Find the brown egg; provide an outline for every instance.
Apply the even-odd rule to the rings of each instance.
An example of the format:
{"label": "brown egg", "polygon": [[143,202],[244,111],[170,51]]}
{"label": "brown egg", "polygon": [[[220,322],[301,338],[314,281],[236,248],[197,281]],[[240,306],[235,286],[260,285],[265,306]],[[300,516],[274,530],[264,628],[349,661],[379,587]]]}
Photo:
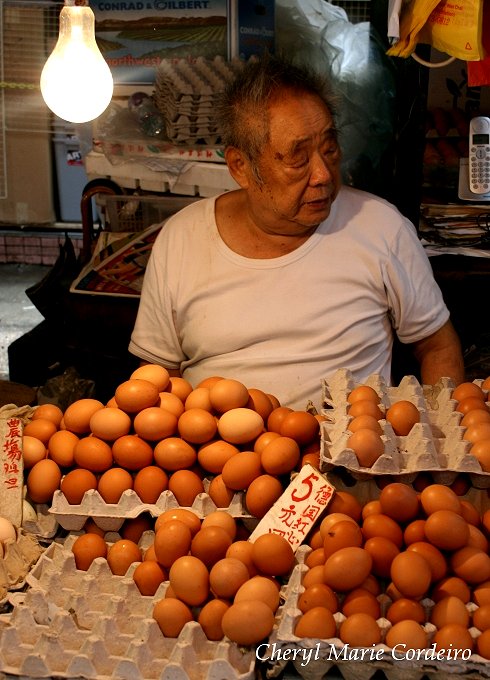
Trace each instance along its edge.
{"label": "brown egg", "polygon": [[162,391],[164,392],[160,392],[160,400],[159,407],[172,414],[179,418],[184,411],[184,404],[182,400],[175,394],[168,392]]}
{"label": "brown egg", "polygon": [[178,470],[172,473],[169,479],[168,486],[168,490],[173,493],[179,505],[185,507],[191,507],[199,494],[204,493],[205,489],[202,480],[196,473],[191,470],[186,469],[184,470]]}
{"label": "brown egg", "polygon": [[292,408],[284,406],[280,406],[273,409],[269,415],[266,422],[267,428],[266,426],[267,431],[274,432],[280,434],[281,425],[283,420],[289,413],[294,412]]}
{"label": "brown egg", "polygon": [[300,449],[298,444],[292,437],[281,436],[272,440],[262,451],[260,455],[260,459],[263,470],[267,473],[273,475],[281,475],[289,473],[295,468],[299,461],[300,457]]}
{"label": "brown egg", "polygon": [[253,451],[242,451],[231,457],[224,465],[221,474],[224,484],[229,488],[235,490],[244,490],[248,488],[253,481],[261,475],[264,471],[261,463],[262,459],[261,455]]}
{"label": "brown egg", "polygon": [[368,516],[372,514],[382,514],[381,509],[381,505],[378,499],[374,499],[376,500],[369,501],[363,506],[362,511],[362,518],[363,520]]}
{"label": "brown egg", "polygon": [[209,569],[217,562],[225,557],[228,549],[232,543],[232,539],[229,533],[222,526],[207,526],[199,530],[192,539],[190,550],[192,555],[199,558]]}
{"label": "brown egg", "polygon": [[[346,447],[353,450],[361,467],[371,467],[384,452],[384,443],[381,437],[374,431],[370,429],[364,428],[358,430],[349,436]],[[362,402],[355,402],[358,404]]]}
{"label": "brown egg", "polygon": [[200,447],[197,453],[197,458],[199,463],[203,469],[213,474],[221,474],[223,467],[228,460],[239,452],[239,449],[235,446],[227,442],[220,440],[216,440],[204,444]]}
{"label": "brown egg", "polygon": [[356,401],[365,400],[371,401],[377,405],[381,400],[378,394],[374,388],[368,385],[360,385],[350,391],[347,397],[347,401],[350,405],[356,402]]}
{"label": "brown egg", "polygon": [[72,545],[72,549],[77,569],[87,571],[93,561],[99,557],[106,558],[107,556],[107,545],[105,541],[100,535],[93,533],[85,533],[77,537]]}
{"label": "brown egg", "polygon": [[397,522],[383,513],[369,515],[363,520],[362,530],[365,540],[366,540],[375,536],[383,536],[391,541],[399,548],[401,548],[403,543],[403,531]]}
{"label": "brown egg", "polygon": [[131,471],[137,471],[152,464],[154,461],[152,447],[147,442],[137,435],[133,434],[128,434],[117,439],[112,446],[112,452],[115,463],[121,467]]}
{"label": "brown egg", "polygon": [[469,584],[480,584],[490,579],[490,556],[482,550],[471,546],[465,546],[460,549],[455,551],[450,558],[450,565],[454,574],[461,578]]}
{"label": "brown egg", "polygon": [[424,557],[430,566],[432,577],[432,583],[439,581],[447,575],[448,567],[445,556],[443,554],[440,550],[431,544],[425,541],[418,541],[411,544],[407,547],[407,551],[414,551]]}
{"label": "brown egg", "polygon": [[400,553],[399,547],[389,539],[383,536],[373,536],[364,542],[364,549],[371,555],[372,561],[372,572],[377,576],[383,578],[390,578],[391,566],[394,558]]}
{"label": "brown egg", "polygon": [[335,620],[331,611],[325,607],[321,606],[315,606],[303,613],[298,619],[294,628],[294,635],[300,638],[328,639],[335,636],[337,628]]}
{"label": "brown egg", "polygon": [[253,544],[247,540],[235,540],[228,548],[225,555],[227,557],[232,557],[238,559],[244,563],[251,577],[257,575],[257,570],[252,560],[252,556]]}
{"label": "brown egg", "polygon": [[195,448],[181,437],[168,437],[158,442],[155,447],[153,453],[154,459],[158,466],[168,471],[174,471],[192,467],[197,459],[197,454]]}
{"label": "brown egg", "polygon": [[467,628],[458,624],[448,624],[435,632],[432,642],[436,651],[443,650],[451,650],[452,658],[456,658],[455,653],[459,653],[459,659],[464,652],[467,653],[473,649],[473,640],[469,631]]}
{"label": "brown egg", "polygon": [[344,513],[338,512],[327,512],[327,514],[321,521],[319,529],[321,538],[321,545],[323,546],[327,534],[333,526],[337,523],[341,521],[347,521],[351,522],[357,526],[357,522],[349,515]]}
{"label": "brown egg", "polygon": [[251,515],[259,519],[263,517],[279,498],[284,491],[280,480],[272,475],[265,474],[259,476],[250,483],[245,495],[245,504],[248,511]]}
{"label": "brown egg", "polygon": [[133,488],[133,479],[130,473],[125,469],[117,467],[113,467],[103,473],[100,477],[98,481],[97,489],[100,495],[105,502],[111,504],[117,504],[125,491]]}
{"label": "brown egg", "polygon": [[179,376],[171,376],[168,384],[165,391],[175,395],[183,402],[185,402],[185,400],[192,390],[193,388],[190,382],[183,378]]}
{"label": "brown egg", "polygon": [[417,517],[419,510],[419,505],[418,494],[412,487],[407,484],[398,482],[394,482],[389,484],[382,489],[379,497],[382,513],[401,523],[409,522]]}
{"label": "brown egg", "polygon": [[304,613],[310,609],[319,606],[327,608],[330,612],[334,613],[338,611],[339,603],[338,598],[334,591],[327,585],[323,583],[317,583],[311,585],[302,592],[298,598],[297,607]]}
{"label": "brown egg", "polygon": [[487,604],[477,608],[473,613],[473,626],[482,632],[486,630],[490,629],[490,605]]}
{"label": "brown egg", "polygon": [[430,621],[435,627],[439,629],[446,625],[451,623],[460,625],[467,628],[469,624],[470,618],[469,612],[464,603],[458,598],[454,596],[448,596],[438,601],[432,608],[430,615]]}
{"label": "brown egg", "polygon": [[359,500],[351,493],[337,489],[328,505],[328,512],[333,513],[338,512],[346,514],[352,517],[356,522],[360,522],[362,511],[362,506]]}
{"label": "brown egg", "polygon": [[403,532],[403,540],[406,546],[418,541],[422,541],[426,540],[425,531],[425,519],[417,519],[407,524]]}
{"label": "brown egg", "polygon": [[472,396],[469,396],[459,401],[455,408],[456,411],[465,414],[473,410],[484,408],[486,408],[484,398]]}
{"label": "brown egg", "polygon": [[482,531],[477,527],[471,524],[468,524],[469,532],[469,537],[467,545],[472,547],[476,547],[484,552],[488,553],[489,549],[489,542]]}
{"label": "brown egg", "polygon": [[186,623],[193,621],[193,615],[189,607],[179,599],[166,597],[156,602],[154,606],[152,616],[156,621],[163,635],[167,638],[177,638],[180,634]]}
{"label": "brown egg", "polygon": [[142,503],[153,504],[157,502],[159,497],[168,487],[168,476],[165,471],[155,465],[149,465],[139,470],[134,477],[133,488],[135,492],[140,499]]}
{"label": "brown egg", "polygon": [[379,435],[383,434],[383,430],[379,421],[375,417],[368,414],[363,414],[356,417],[352,418],[347,427],[348,430],[353,433],[360,429],[371,429]]}
{"label": "brown egg", "polygon": [[395,648],[399,645],[404,655],[409,650],[423,650],[427,648],[428,644],[428,636],[421,624],[413,620],[398,621],[388,629],[386,633],[385,642],[388,647]]}
{"label": "brown egg", "polygon": [[323,547],[321,547],[311,551],[305,558],[305,565],[310,568],[314,566],[323,565],[325,561],[325,553]]}
{"label": "brown egg", "polygon": [[426,616],[424,608],[419,602],[413,599],[400,597],[401,598],[391,603],[387,611],[385,616],[393,625],[401,621],[408,620],[412,620],[422,624],[426,622]]}
{"label": "brown egg", "polygon": [[453,490],[446,486],[441,484],[431,484],[422,490],[420,497],[420,501],[424,512],[428,515],[438,510],[450,510],[459,514],[461,514],[461,507],[460,500],[456,493]]}
{"label": "brown egg", "polygon": [[469,526],[465,519],[460,515],[450,510],[437,510],[428,516],[424,528],[427,540],[434,545],[442,550],[457,550],[466,545],[469,538]]}
{"label": "brown egg", "polygon": [[433,587],[430,596],[433,601],[436,602],[448,596],[455,596],[462,600],[465,604],[469,602],[471,597],[471,592],[467,583],[461,578],[454,576],[449,576],[442,579]]}
{"label": "brown egg", "polygon": [[62,475],[59,467],[53,460],[47,459],[43,459],[34,464],[28,473],[26,483],[28,496],[33,502],[42,504],[51,502],[54,492],[59,489]]}
{"label": "brown egg", "polygon": [[200,611],[197,619],[203,630],[208,640],[217,641],[223,639],[224,635],[222,627],[222,619],[224,614],[230,606],[230,603],[220,599],[214,599],[205,604]]}
{"label": "brown egg", "polygon": [[160,585],[160,584],[167,580],[167,572],[155,561],[146,560],[140,563],[135,569],[133,573],[133,578],[141,594],[147,596],[154,596]]}
{"label": "brown egg", "polygon": [[74,462],[80,467],[90,470],[95,473],[100,473],[105,471],[112,466],[114,460],[111,447],[104,441],[94,436],[90,436],[81,439],[77,442],[73,450]]}
{"label": "brown egg", "polygon": [[177,597],[189,606],[197,606],[203,604],[209,596],[209,573],[204,563],[196,557],[191,555],[187,555],[178,558],[173,562],[169,572],[169,583]]}
{"label": "brown egg", "polygon": [[396,435],[400,436],[404,436],[408,435],[414,425],[420,421],[420,413],[417,407],[413,403],[408,400],[400,400],[393,403],[386,411],[386,419],[391,425]]}
{"label": "brown egg", "polygon": [[133,423],[134,432],[142,438],[148,441],[153,442],[172,436],[176,433],[178,419],[174,414],[164,410],[159,406],[149,407],[138,412],[135,417]]}
{"label": "brown egg", "polygon": [[393,559],[391,567],[391,577],[394,585],[403,596],[410,598],[421,598],[427,593],[432,579],[432,574],[429,563],[423,556],[413,551],[406,551],[402,552]]}
{"label": "brown egg", "polygon": [[114,575],[124,576],[133,562],[142,562],[142,552],[136,543],[128,539],[119,539],[108,548],[107,559],[110,569]]}
{"label": "brown egg", "polygon": [[127,517],[124,521],[119,531],[121,538],[129,539],[138,544],[144,532],[153,531],[154,527],[154,522],[149,513],[143,513],[135,517]]}
{"label": "brown egg", "polygon": [[490,423],[486,422],[480,422],[468,428],[463,435],[463,440],[471,442],[473,444],[482,440],[486,440],[490,439]]}
{"label": "brown egg", "polygon": [[84,494],[91,489],[97,489],[97,478],[91,471],[81,468],[77,468],[69,471],[62,479],[60,485],[60,489],[63,494],[70,505],[78,505],[82,502]]}
{"label": "brown egg", "polygon": [[473,592],[473,600],[478,606],[482,606],[485,604],[490,604],[490,581],[485,581],[475,586]]}
{"label": "brown egg", "polygon": [[201,524],[201,528],[205,528],[209,526],[218,526],[224,529],[229,534],[232,541],[235,539],[237,532],[237,524],[235,518],[230,513],[220,510],[209,512],[205,517],[204,517]]}
{"label": "brown egg", "polygon": [[485,659],[490,659],[490,630],[486,630],[481,633],[476,639],[476,647],[477,653]]}
{"label": "brown egg", "polygon": [[360,527],[354,521],[346,520],[342,520],[332,525],[325,534],[323,546],[324,554],[326,559],[340,548],[351,546],[361,547],[363,540],[363,535]]}
{"label": "brown egg", "polygon": [[464,519],[470,524],[476,527],[479,527],[481,518],[480,512],[473,503],[468,500],[464,499],[460,499],[460,505],[461,513]]}
{"label": "brown egg", "polygon": [[342,612],[345,616],[349,616],[352,614],[361,612],[366,613],[373,617],[374,619],[378,619],[381,615],[381,610],[379,602],[376,596],[365,588],[359,587],[347,593],[342,603]]}
{"label": "brown egg", "polygon": [[265,575],[276,576],[281,576],[287,574],[292,570],[295,560],[294,552],[289,542],[282,535],[271,533],[267,533],[257,537],[253,543],[252,560],[259,572]]}
{"label": "brown egg", "polygon": [[346,547],[340,549],[326,559],[323,572],[324,582],[336,591],[345,592],[361,586],[371,571],[372,563],[372,559],[369,553],[361,547]]}
{"label": "brown egg", "polygon": [[274,407],[270,397],[266,393],[259,389],[253,388],[248,388],[249,396],[249,400],[245,406],[259,413],[265,422],[266,422]]}
{"label": "brown egg", "polygon": [[61,467],[67,468],[73,466],[74,462],[74,452],[76,444],[78,443],[80,439],[76,434],[66,430],[59,430],[53,434],[49,440],[48,445],[49,457],[57,463]]}
{"label": "brown egg", "polygon": [[261,454],[263,450],[272,440],[280,437],[281,436],[278,432],[266,431],[257,437],[256,441],[255,439],[253,450],[258,453]]}
{"label": "brown egg", "polygon": [[473,382],[466,381],[461,383],[455,387],[452,393],[452,399],[459,401],[468,397],[476,397],[485,402],[485,394],[482,388],[477,384]]}
{"label": "brown egg", "polygon": [[232,489],[230,489],[225,485],[221,475],[215,475],[210,482],[208,489],[208,494],[210,498],[216,506],[218,508],[229,508],[235,493]]}
{"label": "brown egg", "polygon": [[130,376],[131,379],[143,379],[155,385],[160,393],[161,392],[166,389],[170,381],[170,377],[167,369],[159,365],[149,363],[151,364],[145,364],[135,369]]}
{"label": "brown egg", "polygon": [[381,631],[375,619],[368,614],[360,612],[350,615],[340,624],[339,635],[341,641],[353,647],[371,647],[381,642]]}
{"label": "brown egg", "polygon": [[31,436],[36,438],[42,442],[46,447],[50,438],[58,429],[55,423],[45,418],[38,418],[31,421],[24,426],[23,431],[23,435]]}
{"label": "brown egg", "polygon": [[134,414],[148,407],[155,406],[159,401],[159,390],[157,386],[148,380],[137,378],[132,378],[122,383],[116,388],[114,397],[119,408],[128,413]]}
{"label": "brown egg", "polygon": [[238,590],[243,584],[249,580],[249,573],[247,568],[243,562],[233,557],[224,557],[213,564],[210,570],[209,577],[210,588],[216,597],[230,600],[234,598]]}
{"label": "brown egg", "polygon": [[63,412],[60,407],[55,404],[49,403],[45,403],[36,407],[32,415],[32,420],[35,420],[39,418],[46,419],[52,421],[56,426],[58,428],[60,424],[63,417]]}
{"label": "brown egg", "polygon": [[468,428],[483,422],[490,423],[490,410],[485,406],[477,409],[473,409],[467,412],[463,417],[460,424],[462,426]]}
{"label": "brown egg", "polygon": [[252,441],[264,431],[264,422],[261,416],[257,412],[247,408],[234,408],[221,415],[218,421],[218,431],[222,439],[233,444],[244,444]]}
{"label": "brown egg", "polygon": [[369,399],[360,399],[350,405],[347,410],[347,414],[354,418],[355,418],[361,415],[369,415],[378,420],[384,418],[383,412],[379,406]]}
{"label": "brown egg", "polygon": [[294,411],[287,414],[280,424],[280,432],[281,436],[292,438],[300,447],[306,446],[319,438],[319,431],[320,425],[318,420],[311,413],[304,411]]}
{"label": "brown egg", "polygon": [[192,444],[202,444],[211,441],[217,432],[217,422],[215,416],[209,412],[201,408],[196,407],[185,410],[178,420],[178,432],[183,439]]}
{"label": "brown egg", "polygon": [[487,439],[482,439],[475,442],[470,449],[469,454],[475,457],[479,462],[481,467],[484,472],[490,472],[490,437]]}
{"label": "brown egg", "polygon": [[64,428],[76,434],[85,434],[90,432],[90,420],[93,414],[98,410],[104,408],[104,404],[98,400],[90,398],[82,398],[69,405],[65,411],[63,417]]}
{"label": "brown egg", "polygon": [[191,546],[192,536],[190,529],[185,523],[177,519],[173,519],[162,524],[156,531],[153,545],[156,559],[162,567],[169,568],[173,563],[177,559],[188,554]]}
{"label": "brown egg", "polygon": [[258,600],[249,600],[233,603],[224,614],[222,620],[222,626],[225,636],[238,645],[247,647],[255,644],[268,637],[272,631],[274,624],[274,615],[270,608],[264,603]]}
{"label": "brown egg", "polygon": [[29,469],[37,462],[47,457],[48,453],[46,446],[41,440],[36,437],[26,435],[22,435],[22,456],[24,469]]}
{"label": "brown egg", "polygon": [[185,400],[184,405],[184,411],[189,410],[194,408],[198,408],[213,414],[213,407],[211,403],[210,396],[210,392],[209,388],[205,387],[198,387],[189,394]]}
{"label": "brown egg", "polygon": [[92,434],[106,441],[113,441],[120,437],[129,433],[131,428],[131,419],[127,413],[119,408],[107,407],[97,411],[91,416],[89,425]]}
{"label": "brown egg", "polygon": [[197,515],[192,510],[185,508],[178,507],[176,508],[170,508],[157,517],[155,524],[155,532],[166,522],[177,519],[185,523],[191,531],[193,537],[201,527],[201,521]]}
{"label": "brown egg", "polygon": [[234,598],[235,603],[246,601],[262,601],[275,613],[279,607],[280,601],[280,591],[276,584],[271,578],[260,575],[253,575],[250,579],[243,583],[237,591]]}
{"label": "brown egg", "polygon": [[245,407],[249,400],[250,396],[247,387],[239,381],[234,379],[225,378],[218,381],[210,387],[209,392],[210,401],[213,409],[219,413],[223,413],[231,409]]}

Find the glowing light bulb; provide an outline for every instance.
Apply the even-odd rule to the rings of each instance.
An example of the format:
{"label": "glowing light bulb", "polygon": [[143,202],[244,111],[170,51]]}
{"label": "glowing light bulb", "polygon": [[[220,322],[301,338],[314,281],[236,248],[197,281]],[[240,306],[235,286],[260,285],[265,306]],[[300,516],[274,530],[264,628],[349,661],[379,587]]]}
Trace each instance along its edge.
{"label": "glowing light bulb", "polygon": [[88,6],[88,0],[66,0],[60,14],[60,26],[58,40],[42,71],[40,81],[41,93],[48,107],[59,117],[72,123],[81,123],[93,120],[103,113],[111,101],[113,90],[113,79],[108,65],[99,50],[95,38],[95,19],[93,11]]}

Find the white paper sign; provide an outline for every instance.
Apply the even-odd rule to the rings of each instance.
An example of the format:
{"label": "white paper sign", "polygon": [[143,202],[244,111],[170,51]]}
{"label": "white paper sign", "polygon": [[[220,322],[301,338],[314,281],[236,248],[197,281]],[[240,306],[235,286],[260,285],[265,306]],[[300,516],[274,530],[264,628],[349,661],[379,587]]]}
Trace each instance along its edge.
{"label": "white paper sign", "polygon": [[327,477],[309,464],[303,466],[284,492],[268,512],[260,521],[248,539],[253,542],[261,535],[268,533],[275,533],[281,535],[288,540],[294,551],[303,543],[312,527],[327,507],[335,491],[335,487],[328,481]]}

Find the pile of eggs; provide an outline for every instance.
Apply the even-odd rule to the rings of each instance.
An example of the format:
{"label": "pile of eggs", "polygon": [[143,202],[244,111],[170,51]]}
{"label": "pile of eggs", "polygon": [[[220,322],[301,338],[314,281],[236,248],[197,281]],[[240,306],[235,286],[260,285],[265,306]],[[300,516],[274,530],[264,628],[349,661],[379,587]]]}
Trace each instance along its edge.
{"label": "pile of eggs", "polygon": [[[336,638],[353,647],[369,647],[383,642],[390,647],[401,644],[411,649],[424,649],[435,643],[437,649],[472,650],[490,660],[490,558],[489,554],[490,510],[481,513],[472,502],[459,496],[449,487],[439,484],[429,484],[419,494],[412,486],[399,482],[390,482],[383,487],[378,498],[361,505],[351,493],[337,491],[327,513],[309,540],[310,551],[304,562],[309,568],[304,574],[297,606],[301,613],[295,624],[294,635],[303,638]],[[379,623],[381,616],[390,624],[385,635]],[[431,624],[436,630],[430,639],[426,625]],[[476,641],[470,632],[471,626],[479,631]]]}
{"label": "pile of eggs", "polygon": [[[252,543],[234,518],[227,511],[221,510],[210,513],[202,520],[188,508],[176,508],[162,513],[155,521],[153,540],[146,550],[141,549],[135,533],[131,539],[126,530],[123,537],[108,546],[102,532],[91,524],[74,541],[72,548],[77,569],[88,570],[95,559],[104,558],[113,574],[123,577],[136,562],[132,577],[143,596],[154,596],[161,584],[166,583],[163,596],[155,601],[153,615],[165,637],[178,637],[185,623],[197,620],[209,640],[217,641],[226,637],[239,645],[250,646],[265,638],[271,633],[280,598],[281,578],[289,576],[295,564],[294,552],[286,539],[277,534],[263,534]],[[135,529],[134,523],[127,521],[131,531]]]}
{"label": "pile of eggs", "polygon": [[205,492],[204,479],[211,479],[207,491],[217,508],[228,508],[235,493],[244,490],[246,510],[254,517],[261,518],[282,493],[292,471],[308,461],[318,467],[320,443],[319,431],[321,417],[280,405],[276,398],[257,389],[250,389],[235,379],[210,377],[194,388],[184,379],[170,377],[165,368],[149,363],[136,369],[127,380],[117,387],[113,398],[105,405],[96,399],[82,398],[68,406],[64,413],[55,405],[43,404],[36,408],[23,433],[23,458],[28,496],[35,503],[48,503],[59,488],[70,504],[80,504],[86,491],[96,489],[106,503],[116,504],[125,490],[133,489],[143,503],[155,503],[163,490],[171,490],[180,506],[191,507],[198,494]]}
{"label": "pile of eggs", "polygon": [[[347,397],[347,413],[351,418],[347,428],[349,432],[347,447],[353,450],[361,467],[370,468],[385,451],[382,438],[383,430],[380,421],[384,419],[390,424],[396,436],[407,436],[415,424],[420,422],[421,418],[419,410],[415,404],[406,398],[395,401],[384,411],[380,408],[381,398],[371,385],[362,384],[351,390]],[[464,382],[454,388],[451,397],[456,403],[455,410],[463,415],[460,424],[464,429],[463,440],[472,443],[468,453],[476,458],[484,472],[490,472],[490,409],[487,399],[490,386],[490,376],[479,385],[475,382]]]}

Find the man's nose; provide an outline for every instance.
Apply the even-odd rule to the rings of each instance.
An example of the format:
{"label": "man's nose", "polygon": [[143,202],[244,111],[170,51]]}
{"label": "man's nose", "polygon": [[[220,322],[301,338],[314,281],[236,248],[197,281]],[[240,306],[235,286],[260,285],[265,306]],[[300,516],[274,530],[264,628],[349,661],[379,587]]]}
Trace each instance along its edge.
{"label": "man's nose", "polygon": [[326,184],[332,180],[333,174],[327,161],[323,155],[317,152],[313,156],[311,164],[310,183],[314,185]]}

